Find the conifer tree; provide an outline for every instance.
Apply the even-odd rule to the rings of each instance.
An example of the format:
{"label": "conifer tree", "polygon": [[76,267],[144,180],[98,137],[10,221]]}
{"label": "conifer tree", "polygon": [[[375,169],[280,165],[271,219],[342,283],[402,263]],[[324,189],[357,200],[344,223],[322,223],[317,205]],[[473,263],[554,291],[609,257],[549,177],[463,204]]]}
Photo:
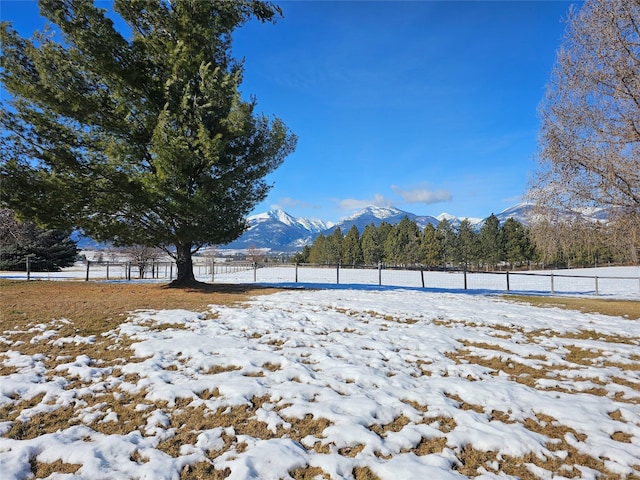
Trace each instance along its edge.
{"label": "conifer tree", "polygon": [[70,238],[68,233],[61,230],[49,230],[40,228],[31,222],[20,222],[15,219],[14,212],[8,209],[0,210],[0,270],[25,271],[27,256],[29,260],[29,267],[31,271],[58,271],[62,268],[73,265],[78,251],[76,242]]}
{"label": "conifer tree", "polygon": [[500,233],[503,250],[504,260],[508,262],[512,266],[520,264],[531,259],[533,252],[532,245],[527,231],[521,223],[512,218],[508,218],[503,225]]}
{"label": "conifer tree", "polygon": [[90,0],[40,0],[40,12],[55,26],[54,33],[37,33],[30,39],[23,38],[6,22],[2,22],[2,67],[0,79],[11,98],[0,112],[1,140],[2,203],[37,223],[58,228],[80,228],[91,238],[120,245],[144,245],[161,247],[176,259],[178,270],[177,285],[194,282],[191,255],[206,244],[224,244],[238,237],[246,228],[245,217],[270,189],[263,177],[278,167],[295,146],[296,140],[281,120],[255,113],[256,101],[241,99],[242,64],[231,56],[232,31],[253,18],[263,22],[273,21],[282,14],[279,8],[268,1],[114,0],[113,9],[130,28],[130,38],[116,28],[107,14]]}
{"label": "conifer tree", "polygon": [[308,263],[310,262],[310,258],[311,248],[309,245],[305,245],[301,251],[296,253],[293,257],[292,259],[293,263]]}
{"label": "conifer tree", "polygon": [[342,255],[343,243],[344,237],[340,228],[341,227],[336,227],[332,234],[327,237],[326,242],[326,248],[327,262],[333,264],[341,263]]}
{"label": "conifer tree", "polygon": [[387,263],[393,262],[387,257],[386,253],[385,246],[387,239],[393,232],[394,226],[384,220],[376,229],[377,236],[380,252],[380,261]]}
{"label": "conifer tree", "polygon": [[310,249],[309,256],[309,263],[316,264],[323,264],[327,262],[327,239],[321,232],[315,239],[313,244]]}
{"label": "conifer tree", "polygon": [[477,235],[474,231],[468,219],[463,219],[459,226],[456,237],[456,256],[458,261],[464,265],[467,266],[475,262],[478,256],[478,242]]}
{"label": "conifer tree", "polygon": [[441,246],[438,240],[435,227],[431,223],[427,224],[422,233],[420,241],[420,246],[421,262],[428,267],[433,267],[442,263],[442,257]]}
{"label": "conifer tree", "polygon": [[410,221],[406,215],[401,221],[391,229],[384,243],[384,248],[386,261],[395,265],[405,265],[414,264],[419,261],[419,247],[418,249],[419,230],[415,222]]}
{"label": "conifer tree", "polygon": [[478,238],[479,239],[480,257],[486,264],[492,268],[496,267],[500,261],[501,257],[500,232],[500,223],[498,218],[492,213],[485,221],[480,230]]}
{"label": "conifer tree", "polygon": [[362,263],[363,259],[363,254],[360,242],[359,232],[356,226],[354,224],[347,233],[342,243],[342,263],[346,265],[353,265]]}
{"label": "conifer tree", "polygon": [[437,224],[436,231],[437,237],[440,244],[440,250],[442,253],[442,260],[445,265],[448,263],[453,261],[455,257],[456,234],[450,222],[445,217]]}
{"label": "conifer tree", "polygon": [[383,260],[383,254],[381,245],[376,226],[373,223],[366,226],[363,231],[361,238],[361,243],[364,263],[368,265],[373,265],[377,264]]}

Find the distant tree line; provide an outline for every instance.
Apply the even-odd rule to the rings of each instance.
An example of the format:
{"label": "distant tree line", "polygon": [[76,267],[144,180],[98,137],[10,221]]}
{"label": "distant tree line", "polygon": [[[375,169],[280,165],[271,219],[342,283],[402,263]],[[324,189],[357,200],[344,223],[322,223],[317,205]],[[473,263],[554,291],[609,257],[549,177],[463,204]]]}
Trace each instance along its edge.
{"label": "distant tree line", "polygon": [[603,239],[597,243],[587,234],[580,234],[586,241],[582,243],[568,242],[564,245],[555,245],[551,239],[556,238],[551,232],[546,238],[537,231],[535,239],[530,229],[512,217],[502,223],[493,213],[485,221],[480,229],[476,230],[468,220],[464,220],[456,227],[445,218],[436,225],[428,224],[421,230],[416,223],[406,217],[395,226],[383,221],[379,226],[368,224],[361,233],[354,225],[345,235],[338,226],[330,235],[320,234],[310,246],[305,246],[292,260],[297,263],[359,265],[376,265],[380,263],[389,266],[422,266],[432,269],[450,267],[465,267],[473,269],[495,269],[501,266],[514,268],[536,264],[559,267],[564,266],[585,266],[610,262],[623,262],[628,259],[622,256]]}

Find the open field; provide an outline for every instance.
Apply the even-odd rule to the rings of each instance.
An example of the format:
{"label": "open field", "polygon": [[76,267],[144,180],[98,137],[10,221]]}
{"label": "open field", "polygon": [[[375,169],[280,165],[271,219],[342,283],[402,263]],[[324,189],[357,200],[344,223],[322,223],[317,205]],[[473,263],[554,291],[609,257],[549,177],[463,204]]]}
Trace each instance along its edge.
{"label": "open field", "polygon": [[275,289],[248,285],[219,285],[188,291],[169,289],[157,284],[1,281],[0,294],[0,477],[8,478],[149,478],[160,479],[235,478],[355,479],[478,478],[640,478],[640,311],[638,302],[624,300],[497,296],[391,288]]}
{"label": "open field", "polygon": [[[506,271],[464,274],[460,271],[432,271],[415,269],[373,268],[325,266],[299,265],[272,263],[260,264],[256,270],[250,263],[217,262],[212,282],[211,263],[194,265],[194,273],[199,281],[215,283],[240,284],[259,284],[292,287],[325,288],[337,285],[361,288],[365,286],[388,286],[392,287],[425,288],[432,291],[443,291],[458,292],[466,289],[473,293],[508,293],[525,295],[592,296],[602,298],[640,300],[640,266],[584,268],[564,270],[525,271],[509,272],[508,278]],[[30,278],[44,280],[79,280],[87,278],[87,266],[80,263],[59,272],[33,272]],[[114,281],[126,281],[126,270],[121,266],[91,263],[89,279],[100,281],[107,279]],[[157,268],[154,281],[168,283],[174,270],[166,263]],[[26,272],[0,272],[0,279],[15,280],[26,280]],[[137,271],[133,269],[131,276],[134,282]]]}

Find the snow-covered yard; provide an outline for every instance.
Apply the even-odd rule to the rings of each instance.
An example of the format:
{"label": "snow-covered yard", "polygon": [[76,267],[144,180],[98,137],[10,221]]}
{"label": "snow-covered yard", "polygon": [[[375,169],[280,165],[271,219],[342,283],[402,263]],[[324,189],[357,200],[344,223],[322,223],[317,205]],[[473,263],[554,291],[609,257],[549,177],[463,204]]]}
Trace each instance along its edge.
{"label": "snow-covered yard", "polygon": [[50,322],[16,326],[0,334],[0,475],[3,480],[38,477],[51,479],[144,478],[318,479],[577,478],[640,478],[640,320],[519,304],[497,296],[426,291],[417,288],[348,287],[317,290],[295,289],[254,297],[242,306],[212,306],[206,314],[183,310],[148,310],[132,312],[118,327],[98,336],[68,335],[73,319],[52,318]]}

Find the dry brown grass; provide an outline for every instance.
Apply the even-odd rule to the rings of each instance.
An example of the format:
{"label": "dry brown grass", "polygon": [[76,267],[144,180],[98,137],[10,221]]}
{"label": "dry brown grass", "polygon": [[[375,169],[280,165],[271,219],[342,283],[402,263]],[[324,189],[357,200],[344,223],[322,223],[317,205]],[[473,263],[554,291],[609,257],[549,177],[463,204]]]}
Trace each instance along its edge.
{"label": "dry brown grass", "polygon": [[119,323],[128,312],[140,309],[185,309],[202,312],[207,310],[208,304],[233,305],[247,300],[250,296],[273,293],[275,289],[241,285],[205,284],[200,288],[178,289],[156,284],[43,281],[0,281],[0,328],[4,330],[26,323],[48,322],[52,319],[71,318],[81,335],[99,334]]}
{"label": "dry brown grass", "polygon": [[36,478],[48,478],[52,473],[67,474],[75,474],[80,467],[81,466],[72,464],[65,463],[59,460],[51,463],[45,463],[32,459],[31,464],[31,471]]}
{"label": "dry brown grass", "polygon": [[586,313],[596,313],[613,316],[618,316],[636,320],[640,318],[640,301],[628,300],[585,298],[561,297],[535,296],[513,295],[503,296],[508,300],[532,305],[538,307],[557,307],[572,310],[577,310]]}

